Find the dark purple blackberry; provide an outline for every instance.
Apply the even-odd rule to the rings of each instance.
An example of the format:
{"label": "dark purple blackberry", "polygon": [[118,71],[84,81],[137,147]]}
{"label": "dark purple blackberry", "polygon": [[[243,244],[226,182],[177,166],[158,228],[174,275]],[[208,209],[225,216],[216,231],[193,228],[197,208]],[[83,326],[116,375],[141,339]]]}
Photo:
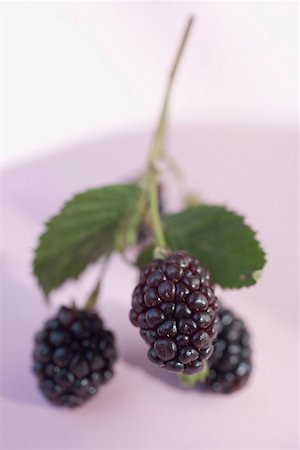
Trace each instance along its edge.
{"label": "dark purple blackberry", "polygon": [[87,311],[61,307],[56,316],[46,322],[43,329],[35,336],[35,345],[33,357],[34,362],[33,369],[38,378],[40,388],[48,400],[57,405],[64,405],[72,407],[80,405],[95,394],[100,386],[110,380],[113,374],[112,368],[116,358],[116,353],[113,334],[103,328],[103,322],[96,313]]}
{"label": "dark purple blackberry", "polygon": [[214,351],[212,357],[208,360],[209,370],[209,374],[206,380],[206,385],[215,392],[230,393],[240,388],[245,385],[250,375],[252,369],[251,356],[251,349],[249,341],[249,333],[243,321],[235,316],[233,312],[227,309],[223,309],[219,312],[220,326],[220,330],[215,345]]}
{"label": "dark purple blackberry", "polygon": [[176,372],[183,372],[189,374],[202,370],[204,361],[210,357],[213,351],[213,343],[218,331],[218,318],[217,314],[218,300],[214,293],[214,286],[209,272],[193,257],[184,251],[178,251],[169,255],[165,260],[157,259],[144,267],[140,275],[139,283],[134,290],[132,298],[132,308],[130,312],[130,319],[134,326],[139,327],[141,336],[149,345],[148,358],[155,364]]}

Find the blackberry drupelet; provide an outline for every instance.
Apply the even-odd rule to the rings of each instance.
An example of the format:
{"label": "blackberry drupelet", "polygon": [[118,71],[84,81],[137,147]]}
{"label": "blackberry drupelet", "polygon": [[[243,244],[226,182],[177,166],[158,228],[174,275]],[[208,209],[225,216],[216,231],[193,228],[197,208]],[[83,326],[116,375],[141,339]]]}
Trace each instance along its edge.
{"label": "blackberry drupelet", "polygon": [[171,254],[164,260],[156,259],[144,267],[140,275],[139,283],[134,290],[132,298],[132,308],[130,312],[130,319],[134,326],[139,327],[141,336],[149,346],[148,357],[153,363],[173,371],[191,374],[203,369],[204,363],[211,355],[213,351],[213,342],[218,332],[218,318],[217,314],[218,300],[214,293],[214,287],[209,271],[202,267],[196,258],[183,251],[178,251]]}
{"label": "blackberry drupelet", "polygon": [[35,338],[35,345],[33,357],[34,362],[33,369],[38,378],[40,388],[48,400],[57,405],[64,405],[72,407],[80,405],[95,394],[100,386],[110,380],[113,374],[112,368],[116,358],[116,353],[113,334],[104,328],[102,321],[96,313],[73,308],[61,307],[56,316],[45,323],[43,330],[38,333]]}
{"label": "blackberry drupelet", "polygon": [[230,393],[240,388],[245,385],[250,375],[252,369],[251,356],[251,349],[249,340],[250,336],[245,324],[241,319],[237,318],[231,310],[226,309],[222,309],[219,313],[220,325],[220,330],[215,345],[214,351],[212,357],[208,360],[209,370],[209,374],[206,380],[206,385],[215,392]]}

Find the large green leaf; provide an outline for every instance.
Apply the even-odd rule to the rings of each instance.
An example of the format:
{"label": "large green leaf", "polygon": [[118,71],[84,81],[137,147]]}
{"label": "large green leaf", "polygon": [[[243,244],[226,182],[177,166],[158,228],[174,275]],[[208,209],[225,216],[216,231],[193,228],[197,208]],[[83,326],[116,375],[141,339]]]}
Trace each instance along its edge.
{"label": "large green leaf", "polygon": [[58,287],[69,278],[77,278],[87,266],[114,248],[116,237],[120,231],[126,229],[127,224],[135,210],[140,194],[139,188],[135,185],[114,185],[96,189],[92,189],[77,195],[65,204],[61,211],[47,223],[45,232],[41,235],[33,263],[34,272],[40,284],[46,295],[53,289]]}
{"label": "large green leaf", "polygon": [[[177,214],[169,215],[164,218],[164,225],[167,243],[172,250],[180,249],[185,250],[196,256],[202,264],[206,266],[211,272],[215,282],[225,288],[238,288],[255,284],[265,263],[265,254],[255,236],[255,232],[245,223],[243,217],[221,206],[198,205],[187,209]],[[142,265],[151,258],[151,248],[149,247],[142,252],[138,259],[138,264]]]}

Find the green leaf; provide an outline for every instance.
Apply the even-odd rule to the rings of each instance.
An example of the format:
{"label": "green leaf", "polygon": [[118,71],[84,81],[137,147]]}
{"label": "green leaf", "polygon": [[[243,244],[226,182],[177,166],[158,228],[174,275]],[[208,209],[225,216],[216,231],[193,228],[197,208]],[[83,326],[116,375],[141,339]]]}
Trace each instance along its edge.
{"label": "green leaf", "polygon": [[168,245],[174,249],[184,249],[195,255],[211,272],[215,282],[225,288],[238,288],[252,285],[256,283],[256,273],[264,267],[265,261],[265,255],[255,236],[255,232],[245,223],[243,217],[221,206],[198,205],[176,214],[165,217],[165,228]]}
{"label": "green leaf", "polygon": [[138,229],[142,220],[145,208],[145,191],[140,189],[138,197],[135,204],[135,207],[131,209],[130,214],[127,215],[126,220],[116,235],[115,240],[115,249],[122,253],[126,250],[127,247],[136,244],[137,238]]}
{"label": "green leaf", "polygon": [[96,189],[92,189],[76,195],[66,203],[60,212],[47,223],[45,232],[41,235],[39,244],[36,250],[33,265],[34,273],[46,295],[53,289],[58,287],[70,278],[77,278],[89,264],[95,261],[105,254],[113,250],[116,236],[122,229],[126,229],[128,219],[133,212],[140,196],[140,190],[137,185],[114,185]]}
{"label": "green leaf", "polygon": [[[172,250],[185,250],[196,256],[199,261],[211,271],[214,281],[224,288],[238,288],[255,284],[259,277],[266,261],[264,252],[255,237],[255,233],[244,221],[243,217],[221,206],[198,205],[187,209],[179,213],[164,217],[164,226],[167,244]],[[140,267],[150,261],[153,248],[147,247],[139,256],[137,263]]]}

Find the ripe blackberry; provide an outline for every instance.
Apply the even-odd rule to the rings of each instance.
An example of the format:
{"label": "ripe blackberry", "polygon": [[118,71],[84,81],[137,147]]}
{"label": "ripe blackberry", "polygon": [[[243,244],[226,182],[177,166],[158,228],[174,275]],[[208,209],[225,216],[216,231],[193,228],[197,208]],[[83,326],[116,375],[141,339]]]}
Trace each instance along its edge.
{"label": "ripe blackberry", "polygon": [[56,316],[46,322],[43,329],[35,336],[35,345],[33,357],[34,362],[33,369],[38,378],[40,388],[48,400],[57,405],[64,405],[72,407],[80,405],[89,398],[95,395],[100,385],[109,381],[113,374],[112,367],[116,359],[116,352],[114,344],[114,337],[112,333],[103,328],[103,322],[96,313],[82,310],[61,307]]}
{"label": "ripe blackberry", "polygon": [[209,374],[206,380],[206,385],[215,392],[230,393],[244,386],[250,375],[252,367],[251,360],[251,349],[249,341],[249,333],[243,321],[235,316],[233,312],[227,309],[223,309],[219,312],[220,326],[220,330],[215,345],[214,351],[212,356],[208,362],[209,368]]}
{"label": "ripe blackberry", "polygon": [[204,361],[210,357],[213,351],[213,343],[218,331],[218,318],[217,314],[218,300],[214,293],[214,286],[209,272],[193,257],[184,251],[178,251],[169,255],[165,260],[157,259],[144,267],[140,275],[139,283],[134,290],[132,298],[132,308],[130,312],[130,319],[134,326],[139,327],[141,336],[149,345],[148,358],[155,364],[176,372],[183,372],[189,374],[202,370]]}

